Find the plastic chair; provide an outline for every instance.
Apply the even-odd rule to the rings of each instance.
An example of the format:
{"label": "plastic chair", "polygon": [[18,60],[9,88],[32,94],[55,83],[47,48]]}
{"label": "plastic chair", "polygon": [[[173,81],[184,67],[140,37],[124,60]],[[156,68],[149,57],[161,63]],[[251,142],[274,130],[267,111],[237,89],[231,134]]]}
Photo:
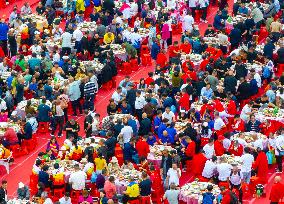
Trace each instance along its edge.
{"label": "plastic chair", "polygon": [[152,61],[151,63],[152,60],[150,54],[142,54],[141,57],[142,65],[145,66],[150,65],[148,66],[152,65]]}
{"label": "plastic chair", "polygon": [[164,195],[157,191],[152,191],[151,196],[152,202],[156,203],[157,204],[162,204],[162,196]]}
{"label": "plastic chair", "polygon": [[38,133],[48,133],[49,131],[49,122],[39,122],[38,129]]}
{"label": "plastic chair", "polygon": [[29,185],[31,194],[33,195],[37,192],[38,188],[37,190],[38,179],[38,175],[37,174],[34,174],[30,175],[30,181]]}
{"label": "plastic chair", "polygon": [[122,72],[124,75],[128,75],[131,74],[132,70],[131,72],[131,64],[128,62],[124,62],[123,64],[123,68]]}
{"label": "plastic chair", "polygon": [[144,204],[151,204],[151,197],[149,196],[142,196],[141,198],[141,202],[139,203]]}
{"label": "plastic chair", "polygon": [[56,189],[56,187],[53,191],[53,193],[54,197],[59,198],[59,199],[64,196],[65,192],[65,189],[64,188],[60,188]]}
{"label": "plastic chair", "polygon": [[229,183],[226,181],[220,181],[218,186],[221,187],[222,186],[226,188],[227,189],[229,189]]}
{"label": "plastic chair", "polygon": [[23,140],[22,143],[22,148],[27,150],[28,153],[34,150],[34,149],[36,145],[32,139],[27,139],[29,140]]}
{"label": "plastic chair", "polygon": [[136,59],[131,59],[130,62],[131,66],[131,70],[133,71],[137,71],[139,69],[138,64],[138,60]]}
{"label": "plastic chair", "polygon": [[186,172],[189,173],[191,169],[190,167],[192,166],[192,160],[187,160],[186,163]]}
{"label": "plastic chair", "polygon": [[140,203],[139,199],[134,200],[128,201],[129,204],[140,204]]}
{"label": "plastic chair", "polygon": [[142,45],[141,48],[141,53],[140,51],[141,55],[145,54],[149,54],[150,52],[149,47],[146,45]]}

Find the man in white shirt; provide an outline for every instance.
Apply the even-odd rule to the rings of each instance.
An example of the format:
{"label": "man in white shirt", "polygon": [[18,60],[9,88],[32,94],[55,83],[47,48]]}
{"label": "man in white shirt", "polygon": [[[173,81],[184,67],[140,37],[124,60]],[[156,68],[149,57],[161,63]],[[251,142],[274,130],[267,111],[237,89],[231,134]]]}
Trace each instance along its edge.
{"label": "man in white shirt", "polygon": [[122,91],[122,88],[121,87],[117,87],[117,89],[113,94],[111,98],[113,99],[115,104],[117,105],[121,102],[122,98],[122,93],[121,95]]}
{"label": "man in white shirt", "polygon": [[254,103],[255,102],[251,101],[243,107],[241,112],[240,117],[243,121],[244,119],[244,122],[248,122],[249,119],[251,114],[253,113],[252,108],[252,107]]}
{"label": "man in white shirt", "polygon": [[211,159],[214,155],[215,154],[214,145],[214,139],[210,139],[209,142],[210,143],[207,143],[203,148],[204,153],[205,151],[205,155],[207,159]]}
{"label": "man in white shirt", "polygon": [[207,160],[204,167],[202,174],[203,177],[210,179],[213,177],[216,172],[217,168],[216,161],[217,163],[217,157],[215,156],[213,156],[211,160]]}
{"label": "man in white shirt", "polygon": [[282,173],[282,157],[281,152],[284,151],[284,147],[283,149],[284,143],[284,131],[283,128],[280,135],[276,137],[275,142],[275,147],[276,145],[275,152],[276,159],[277,165],[278,167],[277,172]]}
{"label": "man in white shirt", "polygon": [[215,118],[214,123],[214,130],[216,131],[220,130],[225,127],[226,127],[226,126],[224,122],[220,116],[219,117],[219,112],[215,112],[214,114]]}
{"label": "man in white shirt", "polygon": [[133,135],[133,130],[131,126],[129,126],[127,122],[124,122],[124,126],[121,130],[120,134],[119,135],[122,139],[123,144],[128,143],[132,137]]}
{"label": "man in white shirt", "polygon": [[167,0],[167,7],[169,10],[176,9],[176,1],[174,0]]}
{"label": "man in white shirt", "polygon": [[261,77],[260,74],[253,69],[252,68],[251,73],[253,77],[256,81],[257,82],[257,86],[260,88],[262,85]]}
{"label": "man in white shirt", "polygon": [[73,33],[73,37],[75,40],[75,47],[74,47],[77,51],[77,53],[81,51],[81,39],[83,38],[83,34],[81,30],[75,25],[74,29],[75,27],[75,29]]}
{"label": "man in white shirt", "polygon": [[244,155],[241,156],[242,164],[241,170],[243,181],[247,183],[248,184],[250,183],[251,173],[252,165],[254,161],[254,157],[248,152],[250,151],[249,147],[245,147],[244,150]]}
{"label": "man in white shirt", "polygon": [[69,182],[70,183],[73,190],[80,191],[84,189],[85,187],[85,182],[87,178],[87,176],[85,172],[81,170],[79,164],[75,164],[74,166],[75,172],[70,175]]}
{"label": "man in white shirt", "polygon": [[231,173],[232,167],[233,169],[232,165],[228,164],[222,156],[220,159],[220,162],[222,163],[218,164],[217,165],[217,172],[219,173],[218,180],[221,181],[227,181]]}
{"label": "man in white shirt", "polygon": [[194,23],[194,19],[191,14],[187,14],[187,16],[186,14],[182,20],[183,24],[182,29],[183,27],[183,32],[187,31],[189,31],[187,30],[192,31],[193,27],[192,26]]}
{"label": "man in white shirt", "polygon": [[70,55],[71,51],[72,44],[71,46],[72,38],[72,34],[66,31],[61,35],[61,39],[62,45],[61,43],[62,49],[62,55],[66,55],[64,54]]}
{"label": "man in white shirt", "polygon": [[173,112],[171,111],[169,107],[166,107],[165,111],[162,115],[162,119],[164,119],[164,118],[168,119],[168,122],[171,123],[175,121],[175,116]]}
{"label": "man in white shirt", "polygon": [[141,91],[139,90],[137,90],[136,94],[135,107],[136,115],[138,116],[138,120],[141,121],[142,119],[142,115],[143,109],[147,102],[146,101],[144,97],[144,96],[141,95]]}
{"label": "man in white shirt", "polygon": [[178,164],[174,163],[172,164],[172,168],[169,169],[167,173],[166,184],[167,188],[170,184],[176,184],[174,185],[179,186],[179,179],[181,176],[181,171],[178,167],[177,169],[177,165]]}

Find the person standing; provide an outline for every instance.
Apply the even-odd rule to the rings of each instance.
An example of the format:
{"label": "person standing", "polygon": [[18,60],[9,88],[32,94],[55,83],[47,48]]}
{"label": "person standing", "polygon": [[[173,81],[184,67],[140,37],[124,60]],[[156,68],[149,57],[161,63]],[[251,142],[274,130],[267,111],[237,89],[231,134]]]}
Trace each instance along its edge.
{"label": "person standing", "polygon": [[243,180],[248,184],[250,183],[251,173],[252,167],[253,161],[254,163],[254,158],[252,154],[249,153],[250,150],[249,147],[245,147],[244,150],[244,155],[241,156],[242,163],[243,163],[241,167],[241,171]]}
{"label": "person standing", "polygon": [[61,44],[62,47],[61,56],[64,56],[65,54],[70,55],[71,51],[72,44],[71,46],[72,38],[72,34],[70,32],[66,31],[61,35],[62,42],[61,40],[62,43]]}
{"label": "person standing", "polygon": [[9,28],[3,17],[0,22],[0,48],[1,46],[5,54],[6,57],[8,53],[7,46],[7,38],[8,38],[7,36]]}
{"label": "person standing", "polygon": [[61,107],[61,102],[60,100],[56,100],[54,104],[54,112],[53,110],[55,120],[55,124],[52,130],[52,131],[51,135],[54,136],[57,125],[59,126],[58,138],[59,136],[59,139],[62,135],[64,120],[64,114],[63,107]]}
{"label": "person standing", "polygon": [[282,199],[284,195],[283,193],[283,189],[284,185],[281,182],[281,178],[280,176],[276,176],[274,179],[274,184],[272,186],[271,191],[269,196],[270,204],[278,204],[281,199]]}
{"label": "person standing", "polygon": [[90,80],[89,81],[89,77],[87,77],[85,78],[86,82],[84,86],[85,105],[85,109],[90,109],[88,110],[94,111],[94,105],[95,93],[97,92],[98,88],[97,86],[96,88],[96,83],[95,83]]}
{"label": "person standing", "polygon": [[73,35],[74,40],[75,38],[75,45],[74,49],[75,48],[77,53],[81,52],[81,41],[83,37],[83,34],[81,30],[75,25]]}
{"label": "person standing", "polygon": [[284,146],[284,131],[282,128],[281,133],[276,139],[275,144],[276,145],[275,152],[276,159],[277,165],[278,169],[277,167],[277,172],[282,173],[282,156],[281,151],[283,154],[283,150],[284,151],[282,147]]}
{"label": "person standing", "polygon": [[4,180],[3,179],[2,184],[0,188],[0,203],[6,203],[8,201],[7,190],[7,182],[8,181]]}
{"label": "person standing", "polygon": [[81,94],[80,87],[81,82],[80,80],[74,81],[74,78],[72,77],[70,77],[69,80],[68,94],[69,97],[72,105],[73,113],[74,111],[74,116],[77,116],[77,106],[79,109],[81,115],[82,113],[82,107],[80,103],[80,98]]}
{"label": "person standing", "polygon": [[79,164],[75,164],[74,166],[75,172],[70,175],[69,182],[71,184],[72,190],[76,191],[80,191],[84,189],[85,187],[85,182],[87,178],[87,176],[85,172],[81,170]]}

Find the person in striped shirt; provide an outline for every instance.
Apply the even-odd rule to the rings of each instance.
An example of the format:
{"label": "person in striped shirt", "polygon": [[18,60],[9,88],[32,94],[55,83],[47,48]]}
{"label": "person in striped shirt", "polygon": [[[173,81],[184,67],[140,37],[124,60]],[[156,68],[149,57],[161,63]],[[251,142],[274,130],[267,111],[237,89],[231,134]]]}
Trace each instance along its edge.
{"label": "person in striped shirt", "polygon": [[85,109],[88,109],[92,111],[94,110],[94,103],[95,95],[97,91],[98,88],[94,82],[90,81],[90,79],[91,78],[87,77],[85,78],[86,82],[84,86],[84,90],[85,104],[84,103]]}

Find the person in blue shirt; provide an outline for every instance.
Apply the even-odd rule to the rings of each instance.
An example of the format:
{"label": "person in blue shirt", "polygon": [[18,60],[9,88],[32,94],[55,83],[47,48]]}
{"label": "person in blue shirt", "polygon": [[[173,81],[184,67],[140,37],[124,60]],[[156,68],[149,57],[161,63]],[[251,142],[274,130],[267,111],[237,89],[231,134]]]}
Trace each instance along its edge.
{"label": "person in blue shirt", "polygon": [[159,110],[158,109],[156,117],[154,118],[153,125],[154,131],[157,135],[158,132],[158,129],[162,121],[162,112],[163,111]]}
{"label": "person in blue shirt", "polygon": [[208,82],[206,85],[206,86],[201,89],[201,97],[203,97],[207,99],[207,100],[211,100],[213,95],[213,89],[212,91],[211,86]]}
{"label": "person in blue shirt", "polygon": [[[32,127],[30,123],[31,122],[27,122],[23,121],[22,124],[24,127],[24,131],[21,133],[17,133],[18,141],[19,139],[19,143],[21,146],[22,140],[28,140],[32,138],[32,134],[33,132]],[[29,113],[28,115],[30,115]]]}
{"label": "person in blue shirt", "polygon": [[34,78],[33,76],[32,81],[29,85],[29,90],[33,92],[35,94],[37,91],[38,84],[35,77]]}
{"label": "person in blue shirt", "polygon": [[126,100],[123,100],[120,108],[121,109],[121,113],[124,114],[131,114],[132,116],[133,110],[132,112],[132,107],[128,104]]}
{"label": "person in blue shirt", "polygon": [[36,53],[32,53],[32,58],[31,58],[28,60],[29,68],[31,74],[34,74],[35,70],[36,65],[38,68],[41,64],[41,60],[37,58],[37,57]]}
{"label": "person in blue shirt", "polygon": [[168,138],[170,139],[168,139],[171,144],[174,144],[175,142],[175,138],[177,134],[177,132],[175,128],[173,127],[175,127],[175,123],[173,121],[166,129],[166,130],[168,134]]}
{"label": "person in blue shirt", "polygon": [[157,142],[157,140],[155,136],[151,133],[149,133],[148,137],[146,142],[151,146],[154,146]]}
{"label": "person in blue shirt", "polygon": [[244,16],[248,15],[248,11],[249,12],[247,7],[246,7],[244,3],[241,3],[240,7],[238,9],[238,14],[240,15],[244,15]]}
{"label": "person in blue shirt", "polygon": [[48,187],[46,188],[50,187],[50,183],[51,185],[49,174],[47,173],[49,168],[49,166],[47,165],[45,165],[43,166],[41,171],[39,171],[38,178],[38,182],[43,183],[45,187]]}
{"label": "person in blue shirt", "polygon": [[273,58],[273,52],[275,48],[275,45],[272,43],[270,38],[267,38],[266,41],[266,43],[263,49],[263,55],[269,59],[272,60]]}
{"label": "person in blue shirt", "polygon": [[222,11],[219,10],[216,15],[215,15],[213,24],[214,28],[218,30],[223,30],[221,29],[225,28],[225,24],[222,18]]}
{"label": "person in blue shirt", "polygon": [[51,81],[49,78],[48,83],[49,84],[45,84],[44,87],[45,96],[47,100],[51,100],[52,98],[52,94],[53,90],[51,86]]}
{"label": "person in blue shirt", "polygon": [[168,119],[164,118],[158,128],[158,137],[160,140],[163,136],[163,131],[166,130],[167,127],[166,124],[168,121]]}
{"label": "person in blue shirt", "polygon": [[156,60],[157,58],[158,53],[159,55],[160,50],[160,46],[158,44],[156,39],[153,39],[153,43],[151,49],[151,55],[152,59]]}
{"label": "person in blue shirt", "polygon": [[166,107],[172,107],[170,106],[174,105],[174,101],[170,96],[169,98],[167,94],[162,94],[163,105],[164,109]]}
{"label": "person in blue shirt", "polygon": [[9,28],[7,24],[5,22],[5,18],[2,18],[0,22],[0,40],[1,46],[6,56],[8,55],[7,45],[7,41]]}
{"label": "person in blue shirt", "polygon": [[133,135],[136,136],[138,132],[138,129],[136,121],[130,117],[130,114],[128,120],[128,124],[133,130]]}
{"label": "person in blue shirt", "polygon": [[129,142],[124,144],[123,154],[124,156],[124,161],[129,161],[134,162],[132,161],[137,162],[132,159],[137,155],[137,151],[134,146],[135,142],[135,138],[131,138]]}
{"label": "person in blue shirt", "polygon": [[49,122],[50,120],[49,113],[50,115],[51,109],[48,105],[44,104],[46,103],[46,99],[44,97],[42,100],[42,105],[41,103],[38,107],[38,122]]}

